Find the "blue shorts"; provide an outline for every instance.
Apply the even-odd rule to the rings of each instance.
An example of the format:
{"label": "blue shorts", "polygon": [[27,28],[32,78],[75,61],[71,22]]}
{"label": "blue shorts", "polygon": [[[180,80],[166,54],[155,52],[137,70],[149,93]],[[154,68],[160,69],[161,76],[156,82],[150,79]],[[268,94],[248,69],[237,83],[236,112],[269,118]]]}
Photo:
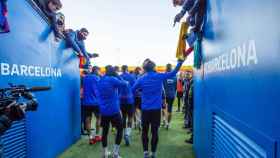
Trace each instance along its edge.
{"label": "blue shorts", "polygon": [[167,111],[170,113],[172,113],[173,106],[174,98],[168,98],[167,96],[166,100],[167,104]]}

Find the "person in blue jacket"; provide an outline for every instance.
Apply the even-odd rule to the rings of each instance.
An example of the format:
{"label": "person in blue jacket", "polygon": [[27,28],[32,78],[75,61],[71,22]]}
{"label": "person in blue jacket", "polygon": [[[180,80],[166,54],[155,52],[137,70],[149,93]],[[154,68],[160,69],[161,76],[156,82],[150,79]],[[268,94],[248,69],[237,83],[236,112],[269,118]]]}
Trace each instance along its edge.
{"label": "person in blue jacket", "polygon": [[97,87],[98,87],[99,97],[98,95],[101,114],[101,125],[103,128],[102,135],[103,157],[106,158],[109,156],[109,152],[107,146],[107,141],[110,124],[117,129],[117,133],[113,152],[113,158],[119,158],[119,150],[123,132],[122,117],[120,111],[120,106],[118,90],[119,89],[123,87],[126,87],[128,83],[120,78],[116,73],[114,69],[111,65],[109,65],[105,67],[105,74],[100,80]]}
{"label": "person in blue jacket", "polygon": [[129,83],[126,87],[123,87],[119,89],[120,95],[120,102],[123,119],[123,128],[125,129],[124,133],[124,137],[126,145],[129,146],[130,144],[130,139],[132,124],[135,109],[134,104],[134,99],[131,88],[134,84],[135,80],[133,76],[128,72],[128,66],[126,65],[124,65],[121,67],[122,73],[120,76],[121,78]]}
{"label": "person in blue jacket", "polygon": [[[100,79],[99,75],[98,77],[98,72],[99,68],[97,67],[93,67],[91,73],[87,74],[83,77],[83,93],[82,106],[85,113],[85,130],[86,128],[88,135],[89,133],[89,142],[90,144],[94,144],[97,142],[102,140],[101,136],[99,135],[100,129],[100,121],[101,121],[99,105],[98,98],[97,99],[98,93],[97,86]],[[93,112],[96,118],[96,129],[94,133],[91,130],[91,126],[92,114]]]}
{"label": "person in blue jacket", "polygon": [[175,16],[174,21],[174,25],[182,19],[186,13],[187,12],[188,12],[188,16],[187,21],[191,27],[192,25],[193,27],[192,31],[197,32],[201,31],[202,23],[203,23],[205,7],[206,3],[205,0],[173,0],[173,4],[175,7],[178,6],[182,6],[182,8],[180,12]]}
{"label": "person in blue jacket", "polygon": [[[181,6],[182,6],[182,8],[180,12],[175,16],[174,21],[174,25],[182,19],[187,12],[190,12],[194,5],[196,1],[197,0],[173,0],[173,3],[174,7]],[[195,22],[194,23],[195,18],[193,17],[189,17],[188,20],[188,22],[190,26],[194,26]]]}
{"label": "person in blue jacket", "polygon": [[[177,80],[176,76],[172,76],[174,77],[171,77],[164,81],[164,88],[166,96],[167,108],[167,112],[168,112],[167,116],[167,120],[166,129],[168,130],[172,117],[172,112],[174,99],[176,94],[176,90]],[[172,66],[171,64],[167,64],[166,67],[166,72],[168,73],[172,71]]]}
{"label": "person in blue jacket", "polygon": [[175,16],[174,21],[174,25],[182,19],[186,13],[187,12],[188,12],[188,16],[187,21],[192,28],[190,34],[185,37],[189,45],[189,46],[193,47],[195,41],[198,39],[200,40],[202,35],[201,34],[202,29],[203,25],[205,11],[206,5],[206,0],[173,0],[173,4],[175,7],[178,6],[182,6],[182,8],[180,12]]}
{"label": "person in blue jacket", "polygon": [[89,35],[89,31],[85,28],[83,28],[81,29],[76,31],[70,30],[72,29],[67,30],[65,34],[67,43],[73,48],[76,53],[77,51],[77,56],[81,57],[85,57],[86,58],[86,62],[85,67],[87,68],[90,64],[90,58],[98,57],[98,54],[95,53],[91,54],[90,53],[86,51],[84,40],[86,40],[88,35]]}
{"label": "person in blue jacket", "polygon": [[[134,105],[135,109],[134,116],[135,128],[141,130],[141,92],[142,91],[138,90],[134,93],[133,92],[134,98]],[[133,74],[135,80],[136,80],[141,77],[142,73],[142,71],[141,67],[136,67]]]}
{"label": "person in blue jacket", "polygon": [[145,70],[145,74],[138,79],[132,88],[133,92],[140,88],[142,91],[142,102],[141,106],[142,112],[142,140],[144,152],[144,158],[150,157],[148,145],[149,144],[148,140],[148,134],[149,128],[151,125],[152,141],[151,139],[152,149],[151,148],[152,153],[151,158],[156,158],[156,152],[158,141],[158,130],[160,125],[161,115],[162,100],[163,82],[169,78],[174,77],[179,70],[183,63],[183,61],[179,60],[176,67],[173,71],[165,73],[157,73],[155,70],[156,64],[152,61],[150,59],[146,59],[143,64],[143,69]]}

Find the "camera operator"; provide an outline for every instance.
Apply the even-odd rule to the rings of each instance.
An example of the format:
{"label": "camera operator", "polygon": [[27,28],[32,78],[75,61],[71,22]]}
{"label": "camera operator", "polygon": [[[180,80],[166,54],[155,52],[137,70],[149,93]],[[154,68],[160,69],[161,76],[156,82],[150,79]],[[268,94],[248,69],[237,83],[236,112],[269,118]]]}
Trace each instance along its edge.
{"label": "camera operator", "polygon": [[6,131],[11,127],[13,121],[18,121],[24,118],[24,112],[21,108],[20,106],[11,106],[10,108],[6,108],[2,110],[1,109],[0,116],[0,158],[4,158],[3,152],[3,146],[2,142],[1,137],[5,132]]}
{"label": "camera operator", "polygon": [[[22,120],[25,116],[25,112],[28,111],[36,111],[38,106],[38,103],[31,92],[48,90],[51,88],[49,87],[37,87],[27,88],[23,85],[19,85],[15,86],[16,85],[9,84],[11,88],[8,88],[0,89],[0,136],[4,135],[4,134],[12,125],[13,121],[18,121]],[[1,140],[1,136],[0,138],[0,158],[3,158],[3,146]],[[22,97],[25,101],[23,102],[19,102],[20,97],[21,99]]]}
{"label": "camera operator", "polygon": [[7,129],[9,129],[11,126],[13,121],[18,121],[24,118],[24,112],[21,108],[20,106],[11,106],[10,108],[4,109],[5,110],[0,113],[0,134],[3,135]]}

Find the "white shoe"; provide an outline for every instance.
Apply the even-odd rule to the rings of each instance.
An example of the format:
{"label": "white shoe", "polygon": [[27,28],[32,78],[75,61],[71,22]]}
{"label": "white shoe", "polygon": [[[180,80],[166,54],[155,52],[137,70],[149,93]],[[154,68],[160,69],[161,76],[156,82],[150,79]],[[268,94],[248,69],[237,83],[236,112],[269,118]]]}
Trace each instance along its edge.
{"label": "white shoe", "polygon": [[107,151],[109,152],[104,153],[102,157],[103,158],[109,158],[111,156],[111,152]]}
{"label": "white shoe", "polygon": [[144,152],[144,158],[150,158],[150,156],[149,152]]}
{"label": "white shoe", "polygon": [[114,158],[120,158],[122,157],[118,154],[114,154],[113,157]]}

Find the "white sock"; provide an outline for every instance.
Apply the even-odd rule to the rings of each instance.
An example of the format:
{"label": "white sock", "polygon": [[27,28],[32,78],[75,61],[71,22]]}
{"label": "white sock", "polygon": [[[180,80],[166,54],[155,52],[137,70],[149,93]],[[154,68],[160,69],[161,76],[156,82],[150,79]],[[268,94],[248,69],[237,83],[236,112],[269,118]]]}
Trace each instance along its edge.
{"label": "white sock", "polygon": [[103,149],[103,154],[104,156],[108,156],[109,155],[108,148],[106,147],[104,148]]}
{"label": "white sock", "polygon": [[92,130],[89,136],[90,138],[91,139],[95,137],[96,135],[96,131],[94,130]]}
{"label": "white sock", "polygon": [[127,128],[126,133],[129,137],[131,134],[132,129],[131,128]]}
{"label": "white sock", "polygon": [[124,134],[127,135],[128,135],[128,128],[125,128]]}
{"label": "white sock", "polygon": [[119,153],[120,145],[115,144],[114,147],[113,151],[114,155],[118,155]]}

